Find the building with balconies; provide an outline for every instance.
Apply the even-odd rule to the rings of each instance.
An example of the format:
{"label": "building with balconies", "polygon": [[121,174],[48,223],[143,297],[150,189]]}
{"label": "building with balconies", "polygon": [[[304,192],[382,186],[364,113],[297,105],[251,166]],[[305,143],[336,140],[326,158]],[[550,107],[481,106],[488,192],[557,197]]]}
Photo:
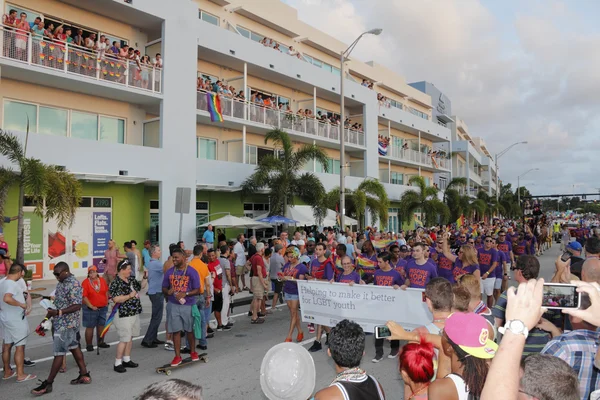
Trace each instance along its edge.
{"label": "building with balconies", "polygon": [[[423,176],[428,184],[438,184],[437,176],[450,176],[453,162],[439,150],[450,147],[452,131],[439,121],[448,113],[440,112],[440,100],[407,84],[401,76],[375,63],[349,59],[345,66],[344,83],[346,124],[337,123],[340,113],[340,54],[347,46],[299,20],[296,10],[277,0],[211,0],[179,1],[176,8],[164,1],[82,0],[0,0],[4,14],[16,9],[20,24],[0,27],[0,127],[24,138],[29,125],[28,155],[69,169],[83,182],[83,202],[72,227],[59,230],[54,221],[42,221],[32,213],[34,204],[27,203],[26,224],[32,251],[26,251],[26,259],[36,278],[50,277],[54,263],[64,260],[71,263],[76,274],[85,276],[87,267],[100,261],[111,237],[120,245],[127,240],[160,242],[164,246],[181,239],[190,246],[202,232],[196,228],[216,214],[256,216],[270,209],[267,195],[241,200],[240,186],[263,157],[276,151],[265,139],[265,134],[275,127],[286,131],[296,145],[315,143],[329,155],[328,173],[314,162],[303,168],[318,175],[327,190],[339,185],[339,168],[346,167],[346,186],[355,189],[366,176],[382,180],[391,200],[390,220],[381,224],[389,230],[399,231],[398,202],[413,174]],[[224,122],[211,122],[207,104],[207,94],[221,80],[228,88],[219,95]],[[188,188],[182,201],[191,203],[190,213],[176,214],[177,188]],[[16,188],[11,188],[6,214],[17,213]],[[343,124],[347,165],[341,167],[339,147]],[[140,57],[114,54],[127,46],[140,50]],[[10,243],[16,239],[16,225],[11,223],[4,229]],[[165,64],[145,63],[144,54],[155,59],[160,53]],[[37,17],[43,23],[34,30],[31,25]],[[97,45],[100,38],[108,39],[108,46]]]}

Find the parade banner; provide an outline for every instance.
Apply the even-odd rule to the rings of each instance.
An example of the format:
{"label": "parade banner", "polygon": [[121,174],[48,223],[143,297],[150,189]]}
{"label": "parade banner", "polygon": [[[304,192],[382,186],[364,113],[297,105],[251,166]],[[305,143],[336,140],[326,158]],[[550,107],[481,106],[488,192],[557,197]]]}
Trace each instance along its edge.
{"label": "parade banner", "polygon": [[365,332],[374,332],[375,326],[383,325],[390,320],[395,321],[408,330],[424,325],[432,321],[432,315],[429,311],[424,300],[424,291],[417,289],[400,290],[392,287],[365,285],[352,285],[314,281],[297,281],[300,301],[302,321],[333,327],[342,319],[349,319],[359,324]]}

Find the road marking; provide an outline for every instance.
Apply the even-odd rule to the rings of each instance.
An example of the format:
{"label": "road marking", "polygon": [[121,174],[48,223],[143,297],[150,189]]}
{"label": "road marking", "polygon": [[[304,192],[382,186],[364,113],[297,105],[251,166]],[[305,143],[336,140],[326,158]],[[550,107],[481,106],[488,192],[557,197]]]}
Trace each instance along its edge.
{"label": "road marking", "polygon": [[[55,359],[54,358],[54,356],[48,356],[50,357],[45,357],[40,359],[32,360],[32,361],[36,363],[40,363]],[[245,312],[229,316],[229,318],[233,318],[240,317],[248,314]],[[138,340],[143,339],[144,335],[136,337],[135,337],[131,340],[135,341]],[[119,343],[119,341],[116,341],[109,343],[109,345],[113,346]],[[288,306],[285,304],[280,304],[276,306],[277,308],[285,306]],[[163,334],[167,332],[166,331],[161,331],[157,333],[159,334]],[[306,343],[304,342],[309,342],[314,339],[312,339],[307,341],[300,343],[302,345]],[[73,356],[70,352],[65,355],[68,356]],[[88,351],[85,349],[80,350],[84,353]],[[210,321],[216,321],[214,319]],[[4,369],[0,369],[1,372]],[[93,350],[96,351],[96,348]]]}

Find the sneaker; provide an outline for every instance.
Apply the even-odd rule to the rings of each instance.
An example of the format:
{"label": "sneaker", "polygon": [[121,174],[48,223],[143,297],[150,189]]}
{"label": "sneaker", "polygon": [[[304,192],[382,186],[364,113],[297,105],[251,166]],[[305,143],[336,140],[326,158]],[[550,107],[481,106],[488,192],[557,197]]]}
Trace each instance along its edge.
{"label": "sneaker", "polygon": [[218,326],[217,326],[216,330],[220,332],[223,331],[223,327],[224,326],[220,325]]}
{"label": "sneaker", "polygon": [[176,355],[170,364],[173,367],[179,366],[182,362],[182,358],[177,356]]}
{"label": "sneaker", "polygon": [[221,328],[222,331],[229,331],[233,328],[231,326],[227,325],[223,326]]}
{"label": "sneaker", "polygon": [[[110,348],[110,344],[106,343],[103,341],[98,344],[98,347],[103,348]],[[159,344],[165,344],[163,343],[165,342],[161,343]]]}
{"label": "sneaker", "polygon": [[125,373],[127,371],[124,365],[122,364],[121,364],[117,366],[114,366],[114,371],[118,373]]}
{"label": "sneaker", "polygon": [[248,314],[249,317],[252,317],[253,313],[252,315],[252,311],[249,311]]}
{"label": "sneaker", "polygon": [[315,332],[315,328],[313,323],[309,323],[308,326],[309,333],[313,333]]}
{"label": "sneaker", "polygon": [[140,365],[136,363],[130,360],[131,361],[123,362],[123,365],[127,368],[136,368]]}
{"label": "sneaker", "polygon": [[379,363],[383,358],[383,354],[377,354],[372,360],[373,363]]}
{"label": "sneaker", "polygon": [[209,334],[213,334],[214,332],[214,330],[212,328],[208,327],[207,329],[207,333]]}
{"label": "sneaker", "polygon": [[227,322],[229,323],[225,326],[232,328],[234,324],[231,322]]}
{"label": "sneaker", "polygon": [[36,364],[36,362],[32,361],[28,358],[27,357],[24,361],[24,366],[29,367],[35,366]]}
{"label": "sneaker", "polygon": [[88,372],[84,374],[78,374],[80,375],[76,378],[70,381],[70,384],[74,385],[81,384],[89,384],[93,381],[89,372]]}
{"label": "sneaker", "polygon": [[189,348],[185,347],[179,351],[183,354],[191,354],[191,350]]}
{"label": "sneaker", "polygon": [[41,384],[37,387],[31,390],[31,394],[38,396],[45,395],[43,394],[51,393],[53,388],[52,387],[52,383],[51,383],[46,380],[43,381],[39,380]]}
{"label": "sneaker", "polygon": [[319,342],[315,340],[313,343],[313,345],[307,350],[310,352],[316,352],[322,350],[322,344]]}
{"label": "sneaker", "polygon": [[170,351],[174,351],[174,346],[172,342],[167,342],[165,345],[165,350]]}
{"label": "sneaker", "polygon": [[89,352],[93,352],[94,350],[94,346],[92,345],[87,345],[86,347],[86,351]]}
{"label": "sneaker", "polygon": [[389,359],[392,359],[397,357],[399,352],[399,349],[392,349],[389,355],[388,356]]}
{"label": "sneaker", "polygon": [[209,348],[205,345],[198,344],[196,347],[198,349],[203,350],[201,351],[205,351]]}
{"label": "sneaker", "polygon": [[200,360],[199,356],[197,352],[194,351],[190,353],[190,357],[192,361],[198,361]]}

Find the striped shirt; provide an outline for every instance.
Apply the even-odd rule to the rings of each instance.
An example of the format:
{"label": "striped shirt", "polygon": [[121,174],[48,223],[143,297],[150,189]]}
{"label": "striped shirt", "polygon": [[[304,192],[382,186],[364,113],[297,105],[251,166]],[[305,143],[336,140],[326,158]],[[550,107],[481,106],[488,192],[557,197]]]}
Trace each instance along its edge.
{"label": "striped shirt", "polygon": [[[551,340],[551,334],[538,328],[533,328],[529,333],[524,346],[523,357],[531,354],[540,353],[546,344]],[[500,319],[505,323],[505,315],[507,300],[507,296],[506,292],[503,292],[494,306],[492,310],[493,317]],[[561,315],[552,311],[548,311],[542,316],[557,326],[561,328]]]}
{"label": "striped shirt", "polygon": [[596,331],[580,329],[565,333],[551,340],[543,349],[542,353],[558,357],[566,362],[577,372],[580,385],[580,395],[582,400],[588,400],[592,391],[600,389],[600,370],[594,366],[594,360],[598,347],[598,343],[600,339],[600,332]]}

